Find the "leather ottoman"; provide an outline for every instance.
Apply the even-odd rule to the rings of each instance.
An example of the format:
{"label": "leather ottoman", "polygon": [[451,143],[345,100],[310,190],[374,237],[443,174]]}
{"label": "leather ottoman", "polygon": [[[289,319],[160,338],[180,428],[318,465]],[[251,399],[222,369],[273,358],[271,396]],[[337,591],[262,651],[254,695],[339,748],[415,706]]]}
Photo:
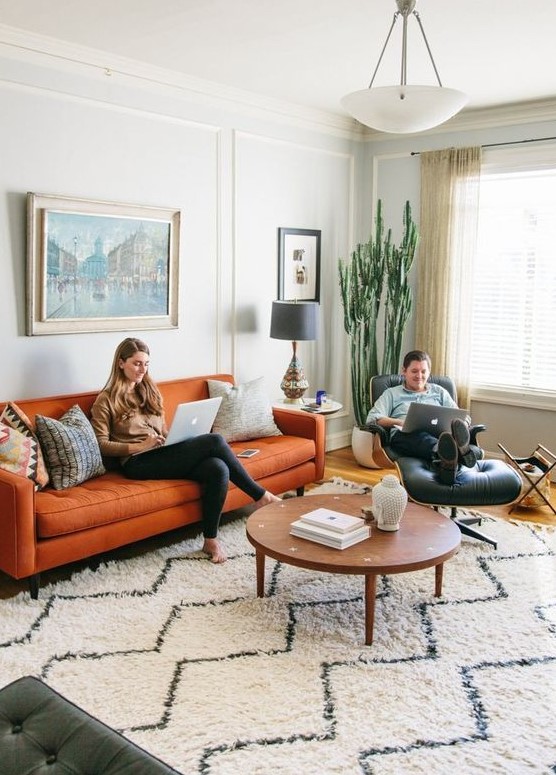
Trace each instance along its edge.
{"label": "leather ottoman", "polygon": [[86,712],[34,677],[27,676],[17,680],[0,690],[0,772],[4,775],[24,775],[41,772],[80,775],[154,775],[177,772]]}

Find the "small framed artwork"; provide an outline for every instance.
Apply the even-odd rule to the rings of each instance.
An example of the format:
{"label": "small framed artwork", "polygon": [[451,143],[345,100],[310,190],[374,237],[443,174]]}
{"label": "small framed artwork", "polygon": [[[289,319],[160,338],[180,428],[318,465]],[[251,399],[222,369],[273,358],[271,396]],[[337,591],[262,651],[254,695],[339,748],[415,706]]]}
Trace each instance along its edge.
{"label": "small framed artwork", "polygon": [[286,228],[280,227],[278,231],[278,300],[298,300],[320,302],[320,266],[321,230]]}
{"label": "small framed artwork", "polygon": [[27,193],[27,247],[26,334],[35,335],[176,328],[178,324],[178,286],[180,211],[173,209],[72,198],[63,196]]}

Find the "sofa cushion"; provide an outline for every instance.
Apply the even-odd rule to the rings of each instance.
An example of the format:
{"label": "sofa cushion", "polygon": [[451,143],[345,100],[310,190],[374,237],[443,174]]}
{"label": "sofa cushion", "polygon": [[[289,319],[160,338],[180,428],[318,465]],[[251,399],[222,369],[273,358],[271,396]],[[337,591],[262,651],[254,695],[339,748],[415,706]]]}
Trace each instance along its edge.
{"label": "sofa cushion", "polygon": [[229,442],[246,440],[282,434],[274,422],[272,410],[264,385],[264,378],[260,378],[238,385],[207,379],[210,397],[222,397],[222,401],[213,426],[213,432],[221,434]]}
{"label": "sofa cushion", "polygon": [[36,526],[39,539],[50,538],[142,516],[165,509],[176,508],[199,499],[201,494],[200,486],[196,483],[188,480],[148,480],[142,481],[126,479],[121,473],[109,472],[102,476],[90,479],[75,487],[57,491],[49,488],[37,494],[36,503]]}
{"label": "sofa cushion", "polygon": [[[56,491],[50,488],[36,494],[36,526],[39,539],[50,538],[145,515],[167,509],[180,508],[184,505],[199,501],[201,494],[200,484],[189,480],[148,480],[144,481],[127,479],[122,473],[110,472],[73,488],[62,491]],[[315,456],[315,443],[309,439],[282,435],[256,440],[256,446],[261,450],[258,455],[242,462],[251,475],[258,480],[283,472],[312,460]],[[234,451],[238,452],[244,447],[240,444],[233,444]]]}
{"label": "sofa cushion", "polygon": [[[257,481],[314,460],[316,452],[314,440],[283,435],[251,440],[248,446],[258,448],[261,452],[250,458],[241,459],[242,463],[252,477]],[[231,443],[232,448],[236,454],[247,447],[246,443]]]}
{"label": "sofa cushion", "polygon": [[27,415],[16,403],[8,402],[5,407],[0,417],[0,422],[13,428],[28,437],[36,440],[36,470],[34,480],[35,480],[37,489],[43,489],[49,482],[49,477],[48,473],[40,445],[38,441],[34,427]]}
{"label": "sofa cushion", "polygon": [[37,461],[37,454],[38,442],[34,439],[0,422],[0,468],[35,481],[36,477]]}
{"label": "sofa cushion", "polygon": [[36,416],[37,434],[46,459],[51,483],[55,489],[60,490],[75,486],[91,478],[105,473],[98,443],[91,424],[79,406],[75,404],[58,420],[39,415]]}

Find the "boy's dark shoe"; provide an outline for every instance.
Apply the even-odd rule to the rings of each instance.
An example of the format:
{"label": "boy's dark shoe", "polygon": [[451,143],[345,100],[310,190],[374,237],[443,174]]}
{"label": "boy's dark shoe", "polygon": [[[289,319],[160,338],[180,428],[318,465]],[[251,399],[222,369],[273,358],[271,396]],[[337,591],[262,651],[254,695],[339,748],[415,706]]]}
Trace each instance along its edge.
{"label": "boy's dark shoe", "polygon": [[458,448],[454,438],[449,432],[442,432],[439,438],[437,448],[437,453],[439,460],[439,481],[443,484],[450,485],[454,484],[458,467]]}
{"label": "boy's dark shoe", "polygon": [[473,467],[477,462],[476,454],[470,446],[470,435],[468,423],[456,417],[451,424],[452,435],[458,448],[460,462],[467,467]]}

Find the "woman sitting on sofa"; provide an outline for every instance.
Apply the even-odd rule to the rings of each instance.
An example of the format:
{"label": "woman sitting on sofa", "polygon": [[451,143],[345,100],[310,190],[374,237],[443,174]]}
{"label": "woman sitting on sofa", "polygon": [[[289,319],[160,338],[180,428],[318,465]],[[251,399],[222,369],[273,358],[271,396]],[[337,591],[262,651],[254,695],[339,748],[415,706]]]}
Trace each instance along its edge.
{"label": "woman sitting on sofa", "polygon": [[226,554],[217,536],[220,519],[230,480],[239,488],[253,499],[258,508],[280,499],[257,484],[246,471],[228,444],[220,434],[208,433],[167,447],[163,446],[167,432],[161,394],[148,372],[150,351],[142,340],[127,337],[116,349],[108,382],[96,399],[91,411],[91,421],[103,456],[118,458],[124,475],[131,479],[191,479],[202,484],[202,521],[204,540],[203,549],[216,564],[226,561]]}

